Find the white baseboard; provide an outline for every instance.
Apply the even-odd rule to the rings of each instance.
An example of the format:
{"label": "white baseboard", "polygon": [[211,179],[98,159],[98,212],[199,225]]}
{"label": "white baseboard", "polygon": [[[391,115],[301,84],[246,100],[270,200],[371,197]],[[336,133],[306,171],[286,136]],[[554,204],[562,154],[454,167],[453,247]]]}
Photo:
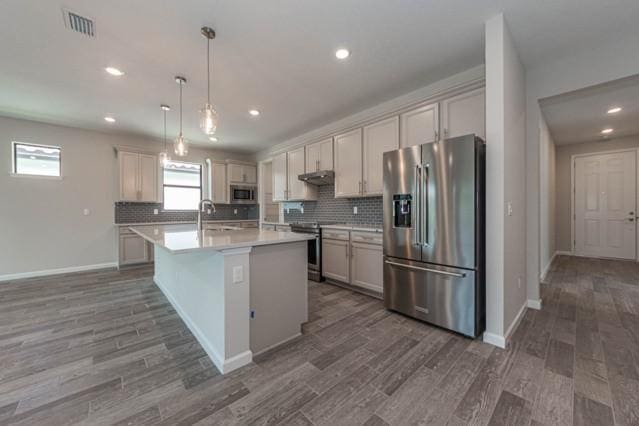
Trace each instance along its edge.
{"label": "white baseboard", "polygon": [[296,339],[302,335],[302,333],[297,333],[299,334],[294,335],[283,340],[268,347],[263,349],[258,352],[253,354],[254,357],[258,356],[284,344]]}
{"label": "white baseboard", "polygon": [[559,250],[555,252],[555,255],[568,255],[570,256],[574,254],[570,251],[567,251]]}
{"label": "white baseboard", "polygon": [[528,299],[527,303],[527,307],[532,309],[541,310],[542,308],[542,299],[532,300],[534,299]]}
{"label": "white baseboard", "polygon": [[502,336],[492,333],[488,332],[484,332],[483,335],[483,340],[484,342],[498,347],[504,349],[506,348],[506,339]]}
{"label": "white baseboard", "polygon": [[523,317],[528,306],[528,300],[522,306],[519,311],[515,318],[508,328],[504,336],[493,333],[488,332],[484,332],[483,337],[483,341],[503,349],[505,349],[507,345],[508,340],[516,329]]}
{"label": "white baseboard", "polygon": [[109,262],[107,263],[95,264],[60,268],[19,273],[0,275],[0,282],[21,279],[40,277],[45,276],[87,271],[114,268],[118,266],[118,262]]}
{"label": "white baseboard", "polygon": [[154,276],[153,280],[171,304],[181,318],[217,368],[223,375],[252,362],[253,353],[249,350],[245,351],[230,358],[226,359],[219,354],[209,340],[205,336],[203,332],[197,326],[190,317],[181,307],[166,288],[162,284],[158,277]]}

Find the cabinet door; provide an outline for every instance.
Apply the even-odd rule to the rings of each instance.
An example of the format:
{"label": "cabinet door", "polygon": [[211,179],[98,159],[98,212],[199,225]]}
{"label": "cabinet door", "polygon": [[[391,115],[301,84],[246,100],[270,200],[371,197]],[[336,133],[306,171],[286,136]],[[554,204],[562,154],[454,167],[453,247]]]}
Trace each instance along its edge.
{"label": "cabinet door", "polygon": [[273,193],[272,197],[274,202],[287,201],[287,153],[284,152],[274,157],[272,163],[272,187]]}
{"label": "cabinet door", "polygon": [[351,284],[360,287],[377,292],[383,292],[383,259],[382,246],[370,244],[351,243],[351,250],[352,254],[351,261]]}
{"label": "cabinet door", "polygon": [[290,200],[303,200],[307,194],[305,192],[306,184],[298,179],[298,175],[303,174],[305,166],[305,148],[303,147],[288,152],[288,191],[289,189],[288,198]]}
{"label": "cabinet door", "polygon": [[147,246],[146,241],[141,237],[135,234],[125,234],[120,236],[120,246],[119,255],[120,265],[123,265],[139,263],[144,263],[149,261]]}
{"label": "cabinet door", "polygon": [[319,171],[320,163],[320,153],[321,147],[320,143],[315,143],[306,146],[305,163],[305,172],[308,173]]}
{"label": "cabinet door", "polygon": [[377,195],[381,195],[383,191],[383,153],[389,151],[398,149],[399,145],[399,117],[392,117],[376,123],[375,123],[364,128],[363,154],[363,192],[365,196]]}
{"label": "cabinet door", "polygon": [[243,165],[230,163],[228,165],[228,173],[227,175],[230,183],[244,183],[244,169]]}
{"label": "cabinet door", "polygon": [[[335,152],[335,197],[356,197],[362,195],[362,129],[360,128],[335,137],[335,142],[334,146]],[[380,161],[380,171],[381,169],[381,159]]]}
{"label": "cabinet door", "polygon": [[346,283],[349,283],[350,276],[349,241],[322,239],[322,272],[325,277]]}
{"label": "cabinet door", "polygon": [[212,201],[215,203],[228,203],[227,192],[226,173],[227,169],[226,164],[222,163],[217,163],[213,162],[211,165],[212,169],[211,174],[212,179],[211,186],[212,191],[211,192]]}
{"label": "cabinet door", "polygon": [[400,116],[400,132],[401,136],[400,143],[400,147],[403,148],[422,144],[432,142],[438,139],[439,125],[439,107],[437,103],[426,105],[405,113]]}
{"label": "cabinet door", "polygon": [[333,170],[333,140],[334,139],[330,138],[323,141],[319,142],[319,170]]}
{"label": "cabinet door", "polygon": [[244,167],[243,165],[244,182],[250,184],[256,184],[257,182],[257,170],[256,166],[249,165],[245,165]]}
{"label": "cabinet door", "polygon": [[443,138],[451,138],[474,133],[485,140],[485,92],[483,88],[465,93],[443,101],[442,104],[442,128]]}
{"label": "cabinet door", "polygon": [[139,154],[120,151],[118,154],[119,163],[120,197],[119,197],[121,201],[139,201],[139,185],[138,181],[139,175]]}
{"label": "cabinet door", "polygon": [[140,161],[139,170],[139,188],[140,194],[139,201],[148,202],[158,202],[158,175],[159,163],[157,157],[153,155],[141,154],[139,156]]}

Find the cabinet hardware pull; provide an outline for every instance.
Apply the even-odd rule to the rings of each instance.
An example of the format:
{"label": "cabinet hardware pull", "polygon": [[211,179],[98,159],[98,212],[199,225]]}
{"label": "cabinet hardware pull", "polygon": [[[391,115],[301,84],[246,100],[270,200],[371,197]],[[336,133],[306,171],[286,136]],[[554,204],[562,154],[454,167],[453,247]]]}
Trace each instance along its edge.
{"label": "cabinet hardware pull", "polygon": [[395,266],[403,267],[403,268],[422,271],[435,273],[438,274],[460,278],[465,278],[467,273],[458,273],[443,271],[427,268],[413,266],[395,262],[385,260],[385,263]]}

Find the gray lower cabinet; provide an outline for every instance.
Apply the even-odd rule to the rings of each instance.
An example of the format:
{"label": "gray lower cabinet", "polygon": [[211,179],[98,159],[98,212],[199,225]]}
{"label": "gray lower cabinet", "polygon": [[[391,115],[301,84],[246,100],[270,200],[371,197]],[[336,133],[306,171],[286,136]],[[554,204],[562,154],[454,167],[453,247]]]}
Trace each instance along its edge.
{"label": "gray lower cabinet", "polygon": [[349,241],[328,239],[322,239],[322,270],[324,277],[347,283],[350,283],[350,264]]}
{"label": "gray lower cabinet", "polygon": [[383,292],[383,261],[382,246],[373,244],[353,243],[351,245],[351,285],[358,286],[376,292]]}
{"label": "gray lower cabinet", "polygon": [[383,263],[382,234],[370,232],[327,229],[323,231],[322,244],[322,262],[323,274],[326,278],[345,283],[370,291],[378,293],[383,293]]}
{"label": "gray lower cabinet", "polygon": [[122,266],[145,263],[153,261],[153,247],[140,236],[125,228],[121,228],[119,231],[119,265]]}

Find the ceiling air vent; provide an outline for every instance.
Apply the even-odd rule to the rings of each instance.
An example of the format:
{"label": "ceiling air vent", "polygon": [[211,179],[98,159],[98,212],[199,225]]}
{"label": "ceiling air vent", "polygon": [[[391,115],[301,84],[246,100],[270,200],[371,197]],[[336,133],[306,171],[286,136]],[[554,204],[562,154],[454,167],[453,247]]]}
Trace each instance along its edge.
{"label": "ceiling air vent", "polygon": [[68,10],[63,9],[63,13],[65,24],[68,29],[72,30],[90,37],[95,37],[95,25],[93,20],[84,16],[78,14]]}

